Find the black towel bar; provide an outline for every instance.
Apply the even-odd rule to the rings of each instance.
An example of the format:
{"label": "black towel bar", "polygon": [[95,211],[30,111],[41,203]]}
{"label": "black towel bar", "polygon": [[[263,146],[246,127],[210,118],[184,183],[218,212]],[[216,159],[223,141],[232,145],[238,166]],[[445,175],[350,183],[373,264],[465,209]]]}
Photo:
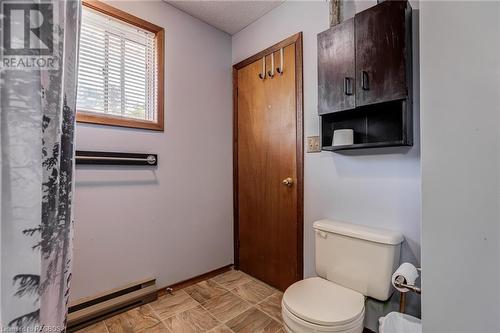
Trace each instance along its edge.
{"label": "black towel bar", "polygon": [[158,158],[157,154],[131,153],[110,152],[94,151],[84,151],[76,150],[76,164],[79,165],[133,165],[158,166]]}

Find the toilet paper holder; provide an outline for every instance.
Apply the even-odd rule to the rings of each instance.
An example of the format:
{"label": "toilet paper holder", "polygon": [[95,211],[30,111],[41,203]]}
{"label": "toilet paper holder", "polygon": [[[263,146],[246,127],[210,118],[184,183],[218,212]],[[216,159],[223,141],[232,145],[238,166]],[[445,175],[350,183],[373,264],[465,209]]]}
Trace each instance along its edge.
{"label": "toilet paper holder", "polygon": [[[414,285],[407,284],[404,277],[402,276],[398,276],[395,281],[396,286],[400,288],[405,288],[409,290],[418,294],[421,294],[421,288]],[[403,292],[402,294],[404,294]]]}
{"label": "toilet paper holder", "polygon": [[[407,284],[405,278],[402,276],[398,276],[394,282],[395,285],[399,288],[405,288],[409,290],[418,294],[421,294],[422,291],[421,288],[411,284]],[[406,304],[406,292],[400,292],[400,301],[399,312],[403,313],[405,312]],[[417,268],[418,271],[421,271],[421,268]]]}

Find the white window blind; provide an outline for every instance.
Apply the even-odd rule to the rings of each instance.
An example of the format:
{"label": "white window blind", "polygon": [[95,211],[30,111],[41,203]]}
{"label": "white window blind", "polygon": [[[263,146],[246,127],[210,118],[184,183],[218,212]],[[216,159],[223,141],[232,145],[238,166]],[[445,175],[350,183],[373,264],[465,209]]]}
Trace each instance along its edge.
{"label": "white window blind", "polygon": [[157,71],[155,34],[88,8],[84,7],[83,10],[79,51],[79,63],[77,109],[80,111],[96,113],[128,118],[156,121],[157,117]]}

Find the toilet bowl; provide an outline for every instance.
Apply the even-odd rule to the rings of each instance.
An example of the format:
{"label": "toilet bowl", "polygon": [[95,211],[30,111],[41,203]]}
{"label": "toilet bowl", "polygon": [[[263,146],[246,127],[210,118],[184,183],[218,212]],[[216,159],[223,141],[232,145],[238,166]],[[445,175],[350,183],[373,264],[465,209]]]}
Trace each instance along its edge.
{"label": "toilet bowl", "polygon": [[305,332],[333,332],[360,333],[363,331],[364,309],[364,302],[365,298],[362,294],[329,281],[318,277],[314,277],[300,281],[296,283],[286,290],[283,296],[282,303],[282,315],[285,326],[288,332],[300,333]]}
{"label": "toilet bowl", "polygon": [[365,297],[372,297],[384,301],[390,297],[393,291],[389,280],[399,261],[400,244],[403,240],[403,236],[396,232],[341,222],[322,220],[314,223],[315,235],[315,248],[316,270],[318,276],[299,281],[288,287],[283,296],[282,303],[282,314],[285,330],[290,333],[327,332],[361,333],[364,327],[365,303]]}

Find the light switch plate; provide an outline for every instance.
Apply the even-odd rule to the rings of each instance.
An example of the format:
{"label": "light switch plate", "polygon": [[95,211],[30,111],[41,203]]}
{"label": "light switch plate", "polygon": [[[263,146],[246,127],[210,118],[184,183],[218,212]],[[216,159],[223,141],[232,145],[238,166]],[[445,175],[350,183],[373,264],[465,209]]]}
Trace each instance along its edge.
{"label": "light switch plate", "polygon": [[320,141],[320,137],[318,136],[310,136],[308,137],[307,138],[307,153],[321,152]]}

